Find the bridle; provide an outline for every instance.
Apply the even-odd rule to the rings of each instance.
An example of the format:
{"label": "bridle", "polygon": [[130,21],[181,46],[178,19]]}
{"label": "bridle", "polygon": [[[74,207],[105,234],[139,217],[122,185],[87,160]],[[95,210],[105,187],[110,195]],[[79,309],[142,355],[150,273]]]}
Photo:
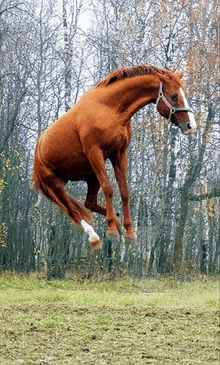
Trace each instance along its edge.
{"label": "bridle", "polygon": [[159,93],[159,94],[156,101],[156,106],[158,106],[158,104],[160,101],[161,100],[166,104],[170,111],[168,121],[172,120],[171,119],[171,117],[174,113],[183,111],[188,112],[189,112],[193,113],[192,109],[184,107],[177,107],[177,108],[172,106],[166,98],[163,93],[162,88],[163,90],[163,86],[162,82],[160,82]]}

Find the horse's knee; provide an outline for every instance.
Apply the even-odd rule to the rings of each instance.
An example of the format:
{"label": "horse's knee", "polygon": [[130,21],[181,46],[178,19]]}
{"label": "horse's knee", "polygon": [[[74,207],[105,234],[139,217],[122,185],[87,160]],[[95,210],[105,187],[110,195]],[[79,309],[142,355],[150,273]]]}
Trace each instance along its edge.
{"label": "horse's knee", "polygon": [[124,205],[128,205],[129,199],[129,193],[127,189],[122,189],[121,194],[122,201]]}
{"label": "horse's knee", "polygon": [[85,207],[90,210],[92,210],[93,204],[93,202],[91,201],[86,201],[85,203]]}
{"label": "horse's knee", "polygon": [[105,195],[106,199],[112,199],[113,197],[113,190],[110,184],[104,183],[102,186],[103,191]]}
{"label": "horse's knee", "polygon": [[89,209],[91,208],[91,204],[87,201],[85,202],[85,206],[88,210]]}
{"label": "horse's knee", "polygon": [[122,200],[123,204],[128,205],[129,199],[129,195],[127,194],[122,194]]}
{"label": "horse's knee", "polygon": [[97,203],[97,197],[93,195],[88,195],[86,200],[85,202],[85,206],[86,208],[91,210],[93,206]]}
{"label": "horse's knee", "polygon": [[124,222],[124,226],[126,230],[127,231],[132,228],[132,223],[130,219],[125,221]]}

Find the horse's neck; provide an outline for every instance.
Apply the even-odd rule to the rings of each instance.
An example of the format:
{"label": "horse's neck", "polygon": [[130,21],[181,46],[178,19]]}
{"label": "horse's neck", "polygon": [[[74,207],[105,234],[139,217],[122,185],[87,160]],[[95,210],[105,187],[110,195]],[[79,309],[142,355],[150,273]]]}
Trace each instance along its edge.
{"label": "horse's neck", "polygon": [[123,114],[126,119],[130,119],[136,112],[146,105],[156,101],[158,95],[159,85],[159,78],[154,75],[146,75],[144,76],[138,76],[117,81],[111,85],[106,87],[106,93],[110,92],[109,93],[109,97],[107,103],[110,106],[115,108],[117,113],[123,118]]}

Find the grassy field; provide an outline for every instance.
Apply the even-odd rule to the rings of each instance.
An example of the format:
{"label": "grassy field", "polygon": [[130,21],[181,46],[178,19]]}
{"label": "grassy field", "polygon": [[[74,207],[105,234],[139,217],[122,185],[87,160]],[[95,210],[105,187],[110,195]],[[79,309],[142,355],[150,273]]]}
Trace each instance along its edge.
{"label": "grassy field", "polygon": [[169,278],[159,280],[100,282],[78,282],[73,280],[59,281],[52,281],[40,280],[35,277],[21,277],[13,275],[8,275],[0,278],[0,365],[30,364],[43,365],[63,364],[118,365],[165,364],[179,365],[219,364],[219,346],[218,339],[220,331],[219,322],[219,281],[215,279],[203,279],[190,282],[182,282]]}

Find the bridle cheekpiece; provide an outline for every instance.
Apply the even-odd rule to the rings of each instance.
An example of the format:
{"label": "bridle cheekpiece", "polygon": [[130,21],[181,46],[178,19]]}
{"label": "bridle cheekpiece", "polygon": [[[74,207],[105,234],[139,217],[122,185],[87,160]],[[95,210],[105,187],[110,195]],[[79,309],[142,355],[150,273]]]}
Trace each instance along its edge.
{"label": "bridle cheekpiece", "polygon": [[156,106],[158,106],[158,104],[160,101],[161,100],[166,104],[170,111],[168,121],[172,120],[171,119],[171,117],[174,113],[183,111],[188,112],[189,112],[193,113],[192,109],[184,107],[177,107],[177,108],[171,105],[164,95],[163,92],[163,86],[162,82],[160,82],[159,93],[156,102]]}

